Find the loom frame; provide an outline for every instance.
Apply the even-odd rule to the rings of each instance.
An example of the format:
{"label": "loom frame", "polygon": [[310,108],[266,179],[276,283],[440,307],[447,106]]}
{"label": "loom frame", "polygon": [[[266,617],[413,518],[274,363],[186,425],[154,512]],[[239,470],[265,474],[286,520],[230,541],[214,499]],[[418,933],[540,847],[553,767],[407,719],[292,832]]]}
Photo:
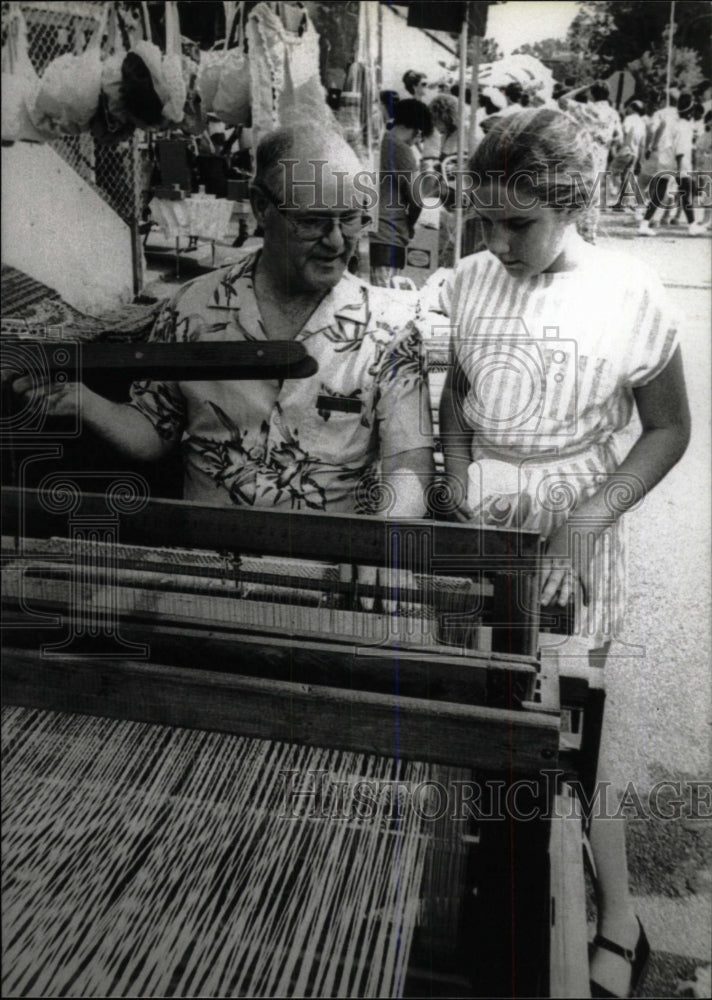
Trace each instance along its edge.
{"label": "loom frame", "polygon": [[[442,655],[404,649],[396,651],[405,688],[417,694],[387,694],[378,689],[385,671],[392,675],[393,650],[350,650],[339,642],[285,640],[222,629],[193,629],[137,620],[122,623],[123,637],[132,643],[155,643],[161,662],[93,658],[89,648],[82,657],[42,654],[37,648],[43,636],[17,608],[7,618],[3,695],[6,703],[232,733],[476,767],[486,775],[530,778],[559,762],[561,687],[556,656],[535,657],[539,607],[519,618],[518,652],[474,655],[451,663]],[[149,500],[140,511],[120,517],[120,539],[131,543],[174,544],[271,554],[370,562],[382,560],[400,531],[424,532],[433,539],[432,553],[455,552],[436,571],[455,575],[480,568],[501,573],[500,599],[509,610],[531,609],[542,546],[536,535],[413,521],[404,526],[377,519],[203,507],[186,501]],[[539,931],[512,959],[507,941],[491,942],[493,972],[477,985],[477,995],[518,995],[514,981],[537,984],[538,995],[582,995],[580,912],[572,938],[560,914],[581,898],[582,873],[576,863],[578,820],[555,818],[534,828],[530,841],[511,849],[509,831],[498,831],[491,854],[493,873],[529,885],[535,900],[514,901],[514,915]],[[33,491],[5,490],[5,531],[16,536],[61,534],[66,529],[67,513],[50,510]],[[478,704],[493,672],[522,685],[514,708]],[[98,516],[105,511],[106,497],[84,493],[79,499],[84,517]],[[213,669],[238,652],[253,665],[249,673]],[[176,665],[201,649],[212,665],[208,670]],[[422,692],[417,683],[425,665],[433,679]],[[412,567],[427,569],[425,556],[415,548]],[[496,907],[497,878],[491,875],[487,889]],[[578,697],[585,703],[587,681],[578,677]],[[502,970],[510,961],[512,982],[502,984]],[[323,684],[328,671],[335,673],[338,684]],[[511,587],[512,579],[530,581],[528,585]],[[396,713],[400,721],[397,738],[392,727]]]}

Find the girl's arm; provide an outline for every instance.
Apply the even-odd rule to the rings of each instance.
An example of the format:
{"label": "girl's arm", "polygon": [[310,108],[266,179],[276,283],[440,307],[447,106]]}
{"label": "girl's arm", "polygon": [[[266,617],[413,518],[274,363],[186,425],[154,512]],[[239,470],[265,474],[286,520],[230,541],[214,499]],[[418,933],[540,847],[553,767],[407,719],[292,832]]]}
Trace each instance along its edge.
{"label": "girl's arm", "polygon": [[464,420],[462,401],[462,394],[467,391],[467,380],[456,360],[453,360],[447,374],[441,398],[439,417],[440,434],[444,457],[446,474],[453,486],[454,496],[458,498],[455,516],[459,521],[468,521],[472,519],[471,513],[467,504],[468,470],[472,460],[472,444],[474,433]]}
{"label": "girl's arm", "polygon": [[[562,561],[569,557],[569,528],[574,525],[587,535],[598,536],[624,513],[639,503],[682,457],[689,443],[690,431],[690,417],[680,349],[678,348],[663,371],[649,383],[634,390],[635,402],[642,426],[641,434],[617,470],[606,477],[601,489],[583,501],[569,517],[569,522],[560,528],[550,537],[547,552],[554,560],[554,566],[548,569],[543,588],[542,603],[547,604],[559,593],[559,603],[567,603],[570,590]],[[585,588],[589,585],[586,547],[582,545],[579,575]]]}

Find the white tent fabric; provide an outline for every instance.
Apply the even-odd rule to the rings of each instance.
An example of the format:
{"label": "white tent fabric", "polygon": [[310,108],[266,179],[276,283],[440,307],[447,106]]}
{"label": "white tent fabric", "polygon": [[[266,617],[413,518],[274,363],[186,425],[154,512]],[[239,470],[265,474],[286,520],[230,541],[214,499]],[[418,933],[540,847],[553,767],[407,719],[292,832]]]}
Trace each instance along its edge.
{"label": "white tent fabric", "polygon": [[491,63],[480,64],[478,78],[480,86],[504,87],[512,82],[519,82],[525,90],[547,100],[551,97],[554,81],[551,71],[539,60],[532,56],[523,54],[509,56]]}

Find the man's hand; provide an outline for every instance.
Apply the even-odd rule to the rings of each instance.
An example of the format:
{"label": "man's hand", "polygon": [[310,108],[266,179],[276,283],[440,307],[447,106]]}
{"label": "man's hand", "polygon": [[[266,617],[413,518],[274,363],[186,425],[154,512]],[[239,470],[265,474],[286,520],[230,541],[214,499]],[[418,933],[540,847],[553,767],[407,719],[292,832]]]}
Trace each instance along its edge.
{"label": "man's hand", "polygon": [[17,372],[4,369],[2,373],[3,388],[6,382],[10,382],[12,390],[27,405],[37,401],[39,394],[45,396],[48,416],[57,417],[73,416],[81,411],[83,425],[96,433],[112,446],[132,458],[142,461],[153,461],[165,457],[174,446],[177,440],[162,437],[148,418],[130,404],[114,402],[101,396],[81,383],[67,383],[44,381],[38,382],[30,376],[17,376]]}
{"label": "man's hand", "polygon": [[60,417],[73,416],[77,413],[81,393],[87,391],[84,386],[77,383],[63,383],[46,380],[38,381],[27,374],[16,378],[16,373],[3,369],[2,374],[2,384],[4,390],[8,382],[11,382],[11,391],[28,407],[36,403],[39,397],[45,397],[47,415]]}

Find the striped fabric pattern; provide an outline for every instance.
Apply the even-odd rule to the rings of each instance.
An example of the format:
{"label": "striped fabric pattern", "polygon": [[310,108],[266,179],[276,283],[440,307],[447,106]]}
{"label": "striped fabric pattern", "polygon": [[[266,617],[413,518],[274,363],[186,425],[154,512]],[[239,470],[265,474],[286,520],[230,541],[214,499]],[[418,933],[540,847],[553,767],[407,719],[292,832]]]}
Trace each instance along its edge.
{"label": "striped fabric pattern", "polygon": [[[463,402],[465,420],[475,430],[468,496],[481,523],[535,530],[547,537],[583,499],[602,488],[612,510],[619,509],[630,484],[618,481],[606,488],[606,477],[618,467],[622,458],[616,439],[634,415],[633,389],[648,383],[665,368],[677,346],[676,327],[668,312],[661,283],[653,273],[635,260],[599,249],[576,271],[541,274],[526,280],[510,276],[489,251],[466,258],[442,290],[441,306],[450,318],[453,355],[470,384]],[[619,634],[625,594],[624,521],[620,520],[596,542],[593,569],[597,593],[586,609],[579,607],[579,632],[593,649]],[[578,535],[575,543],[593,545],[593,539]]]}

